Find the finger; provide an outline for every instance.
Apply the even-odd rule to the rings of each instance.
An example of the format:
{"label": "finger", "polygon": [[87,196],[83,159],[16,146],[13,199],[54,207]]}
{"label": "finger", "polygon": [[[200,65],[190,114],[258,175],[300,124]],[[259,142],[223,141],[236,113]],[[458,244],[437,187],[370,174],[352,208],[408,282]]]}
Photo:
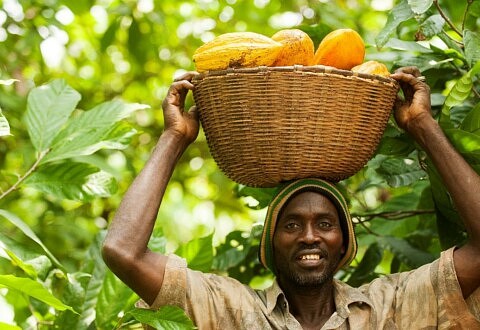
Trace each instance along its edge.
{"label": "finger", "polygon": [[398,81],[403,89],[409,85],[410,86],[416,90],[424,88],[428,88],[428,85],[424,82],[425,80],[426,79],[422,76],[417,76],[410,73],[400,72],[396,72],[392,74],[391,73],[390,77]]}
{"label": "finger", "polygon": [[184,73],[178,77],[174,79],[174,83],[175,82],[183,80],[186,80],[191,81],[194,76],[199,74],[195,71],[189,71]]}
{"label": "finger", "polygon": [[397,69],[394,74],[397,73],[403,73],[410,74],[416,77],[422,76],[421,75],[421,73],[417,66],[408,66],[406,67],[402,67]]}
{"label": "finger", "polygon": [[192,106],[188,111],[188,113],[193,119],[198,120],[199,118],[198,108],[196,106]]}

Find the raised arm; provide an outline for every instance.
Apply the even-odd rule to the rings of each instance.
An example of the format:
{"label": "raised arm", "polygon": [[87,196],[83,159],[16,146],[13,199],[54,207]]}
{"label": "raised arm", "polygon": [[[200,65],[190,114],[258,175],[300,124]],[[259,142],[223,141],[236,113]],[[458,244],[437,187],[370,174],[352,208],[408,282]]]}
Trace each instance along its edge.
{"label": "raised arm", "polygon": [[187,73],[172,84],[162,105],[165,125],[165,129],[145,166],[128,189],[110,226],[102,250],[103,258],[110,269],[145,301],[151,305],[161,288],[167,257],[150,251],[147,247],[164,193],[178,160],[190,143],[196,139],[199,129],[198,115],[194,106],[188,112],[184,111],[184,104],[186,95],[193,87],[190,81],[194,73]]}
{"label": "raised arm", "polygon": [[398,125],[407,131],[422,147],[426,151],[439,173],[454,202],[455,206],[463,221],[468,235],[468,242],[454,252],[454,262],[457,275],[464,297],[468,297],[480,284],[480,177],[454,148],[450,143],[438,124],[431,115],[430,108],[430,91],[428,85],[417,78],[421,75],[416,67],[406,67],[396,71],[391,77],[399,81],[406,99],[397,101],[395,112],[395,117]]}

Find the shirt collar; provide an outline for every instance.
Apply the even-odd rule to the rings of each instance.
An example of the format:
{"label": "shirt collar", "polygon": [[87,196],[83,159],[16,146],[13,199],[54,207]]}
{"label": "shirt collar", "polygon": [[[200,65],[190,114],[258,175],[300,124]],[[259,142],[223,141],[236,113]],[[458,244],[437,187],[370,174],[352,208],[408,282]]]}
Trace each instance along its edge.
{"label": "shirt collar", "polygon": [[[334,299],[337,312],[341,317],[347,318],[350,312],[348,306],[352,304],[361,304],[365,303],[373,308],[373,305],[369,298],[365,295],[357,288],[355,288],[339,280],[335,279],[333,280],[334,288]],[[266,294],[266,307],[268,313],[272,313],[277,305],[286,302],[285,296],[276,279],[275,279],[270,287],[265,290]]]}

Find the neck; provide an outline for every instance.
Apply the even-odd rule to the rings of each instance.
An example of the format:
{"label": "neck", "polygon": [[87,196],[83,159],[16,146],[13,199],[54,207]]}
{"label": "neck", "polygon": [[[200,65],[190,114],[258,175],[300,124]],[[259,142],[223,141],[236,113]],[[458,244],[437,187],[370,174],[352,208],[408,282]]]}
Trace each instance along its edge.
{"label": "neck", "polygon": [[334,299],[334,293],[333,280],[331,279],[324,283],[311,287],[301,287],[287,284],[283,285],[279,279],[279,284],[283,291],[289,304],[291,314],[297,319],[304,329],[320,329],[336,310]]}

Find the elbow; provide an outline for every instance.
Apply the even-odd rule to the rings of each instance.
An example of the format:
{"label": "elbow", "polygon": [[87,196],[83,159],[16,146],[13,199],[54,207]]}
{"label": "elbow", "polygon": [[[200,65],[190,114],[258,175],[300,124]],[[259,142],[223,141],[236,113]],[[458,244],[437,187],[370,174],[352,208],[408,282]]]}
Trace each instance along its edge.
{"label": "elbow", "polygon": [[131,268],[135,258],[131,252],[124,248],[121,244],[117,244],[107,239],[103,244],[101,250],[102,257],[106,265],[116,274],[124,271],[127,269]]}

